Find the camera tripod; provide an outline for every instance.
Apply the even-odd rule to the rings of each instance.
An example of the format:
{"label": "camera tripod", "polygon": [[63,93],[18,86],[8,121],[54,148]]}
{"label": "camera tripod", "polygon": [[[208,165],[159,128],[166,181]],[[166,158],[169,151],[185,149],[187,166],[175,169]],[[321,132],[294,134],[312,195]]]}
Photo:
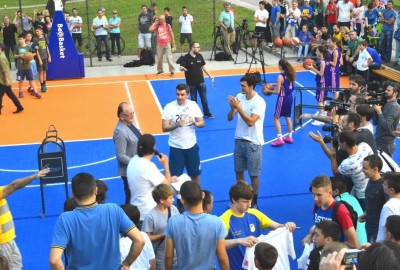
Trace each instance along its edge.
{"label": "camera tripod", "polygon": [[252,63],[257,64],[256,54],[258,50],[259,56],[259,60],[261,64],[263,77],[261,78],[264,78],[260,81],[260,85],[262,83],[266,83],[265,66],[263,48],[263,41],[265,40],[257,37],[257,47],[251,46],[252,50],[252,57],[247,73],[249,73],[251,69]]}

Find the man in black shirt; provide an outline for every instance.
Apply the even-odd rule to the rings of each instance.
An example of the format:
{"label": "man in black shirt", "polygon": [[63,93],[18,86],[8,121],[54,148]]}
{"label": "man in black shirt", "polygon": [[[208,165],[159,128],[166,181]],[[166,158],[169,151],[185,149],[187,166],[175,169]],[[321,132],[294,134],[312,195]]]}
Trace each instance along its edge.
{"label": "man in black shirt", "polygon": [[209,109],[208,104],[206,92],[206,86],[203,75],[203,71],[207,74],[214,84],[214,78],[209,72],[206,66],[203,56],[199,53],[200,49],[200,43],[194,42],[190,46],[190,52],[183,56],[180,68],[181,71],[184,71],[187,85],[190,87],[190,92],[191,100],[197,102],[197,92],[199,93],[203,109],[204,117],[209,118],[214,118]]}
{"label": "man in black shirt", "polygon": [[359,217],[359,221],[366,222],[367,239],[370,244],[376,242],[376,238],[378,233],[380,214],[384,204],[386,203],[387,199],[383,189],[383,181],[380,173],[382,169],[383,165],[381,158],[377,155],[371,155],[364,158],[363,163],[363,171],[365,175],[369,180],[365,192],[365,198],[366,202],[364,214]]}
{"label": "man in black shirt", "polygon": [[265,31],[265,39],[268,44],[269,47],[273,47],[272,38],[270,27],[270,20],[271,16],[272,6],[269,2],[268,0],[264,0],[264,8],[268,11],[269,15],[269,17],[267,21],[267,25]]}
{"label": "man in black shirt", "polygon": [[15,24],[11,24],[8,16],[4,16],[3,21],[3,23],[0,28],[3,35],[4,51],[4,52],[9,63],[10,68],[11,68],[11,64],[9,56],[10,54],[10,49],[12,53],[13,52],[16,45],[16,42],[15,35],[17,32],[17,28]]}

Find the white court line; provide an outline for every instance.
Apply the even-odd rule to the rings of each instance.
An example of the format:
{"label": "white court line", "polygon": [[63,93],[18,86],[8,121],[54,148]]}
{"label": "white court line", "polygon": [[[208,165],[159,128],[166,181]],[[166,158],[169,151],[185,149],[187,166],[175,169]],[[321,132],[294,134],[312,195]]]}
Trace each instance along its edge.
{"label": "white court line", "polygon": [[152,93],[153,98],[156,103],[161,115],[162,115],[162,108],[158,98],[152,85],[149,80],[148,82],[147,80],[148,86],[150,88],[150,92]]}
{"label": "white court line", "polygon": [[[130,92],[129,85],[128,87],[128,82],[126,81],[125,80],[124,84],[127,96],[128,96],[129,103],[131,104],[133,111],[134,113],[135,111],[135,107],[134,107],[132,99]],[[135,112],[134,114],[135,123],[138,129],[140,130],[140,126],[139,122],[137,118],[137,114]]]}
{"label": "white court line", "polygon": [[[117,157],[113,157],[99,161],[91,163],[80,165],[68,167],[68,169],[73,169],[91,166],[107,162],[115,159]],[[233,152],[226,154],[215,157],[208,159],[202,160],[201,163],[204,163],[224,158],[229,157],[233,155]],[[14,170],[0,169],[0,171],[9,172],[35,172],[38,170]],[[125,82],[127,92],[130,102],[132,102],[129,91],[129,87],[127,87],[127,82]],[[110,180],[115,179],[120,177],[118,176],[114,177],[104,178],[101,180]],[[262,145],[266,145],[276,140],[276,138],[275,138],[263,143],[265,144]],[[151,84],[149,84],[152,93],[156,98],[155,93],[155,92]],[[160,110],[161,110],[161,106],[158,100],[158,99],[155,98],[156,101]],[[313,120],[309,119],[311,120],[306,121],[303,125],[304,126],[310,123]],[[62,185],[65,183],[57,183],[53,184],[49,184],[49,186],[52,185]],[[40,187],[40,185],[30,185],[26,187]],[[305,87],[304,86],[296,81],[294,82],[301,87]],[[315,96],[315,95],[312,91],[308,90],[306,91]],[[303,127],[298,126],[295,130],[296,131]],[[80,140],[76,142],[84,141],[86,140]],[[164,135],[168,135],[166,134],[161,134]],[[98,140],[96,139],[91,139],[94,140]],[[287,135],[287,132],[286,134],[283,135]],[[162,171],[164,170],[159,170]]]}

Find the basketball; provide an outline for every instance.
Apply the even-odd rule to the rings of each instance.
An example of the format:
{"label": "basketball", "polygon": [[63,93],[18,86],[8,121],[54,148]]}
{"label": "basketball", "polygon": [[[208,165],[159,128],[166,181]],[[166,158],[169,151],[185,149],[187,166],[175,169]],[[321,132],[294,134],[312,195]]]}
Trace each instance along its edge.
{"label": "basketball", "polygon": [[298,45],[300,42],[299,38],[295,37],[294,36],[291,40],[292,44],[294,45]]}
{"label": "basketball", "polygon": [[29,61],[33,60],[34,55],[32,53],[29,52],[23,55],[25,56],[23,58],[26,63],[31,62]]}
{"label": "basketball", "polygon": [[303,63],[303,67],[306,68],[306,66],[310,66],[311,64],[311,66],[315,65],[315,61],[311,59],[308,58],[304,60]]}
{"label": "basketball", "polygon": [[274,41],[274,45],[277,47],[281,47],[283,44],[282,40],[280,38],[276,38]]}
{"label": "basketball", "polygon": [[284,37],[282,40],[284,46],[290,46],[292,43],[290,38],[288,37]]}
{"label": "basketball", "polygon": [[270,84],[266,84],[268,83],[264,84],[262,88],[262,92],[267,96],[268,96],[272,95],[273,94],[269,92],[265,92],[268,90],[272,91],[274,90],[274,86]]}

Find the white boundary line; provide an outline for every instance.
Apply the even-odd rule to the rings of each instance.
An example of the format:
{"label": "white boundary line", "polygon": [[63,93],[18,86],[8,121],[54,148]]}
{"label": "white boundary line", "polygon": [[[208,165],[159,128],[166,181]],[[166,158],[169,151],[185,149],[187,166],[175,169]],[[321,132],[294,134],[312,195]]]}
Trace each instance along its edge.
{"label": "white boundary line", "polygon": [[[107,162],[116,159],[116,157],[111,157],[106,159],[90,163],[79,165],[69,167],[66,169],[73,169],[91,166]],[[224,158],[232,156],[234,152],[207,159],[201,161],[201,163],[204,163]],[[160,111],[161,111],[161,105],[156,97],[154,89],[149,81],[146,81],[149,85],[150,90],[153,95],[154,99],[155,100]],[[0,167],[0,171],[7,172],[35,172],[38,170],[15,170],[1,169]],[[125,81],[124,83],[129,100],[133,107],[133,104],[129,90],[128,81]],[[92,139],[88,140],[81,140],[69,141],[72,142],[78,142],[98,140],[103,140],[101,139]],[[104,178],[101,180],[110,180],[115,179],[120,177],[118,176],[114,177]],[[275,140],[275,138],[263,143],[263,146],[269,144]],[[56,185],[62,185],[65,183],[57,183],[53,184],[49,184],[49,186]],[[311,118],[310,120],[306,121],[303,126],[307,125],[311,122]],[[30,185],[26,187],[40,187],[40,185]],[[301,87],[305,87],[296,81],[295,83]],[[311,90],[307,90],[310,94],[315,95]],[[155,136],[164,135],[168,135],[166,134],[155,134]],[[296,131],[298,130],[303,127],[298,127],[294,130]],[[102,138],[105,139],[111,139],[109,138]],[[300,71],[303,72],[305,71]],[[17,146],[19,145],[14,145]]]}

